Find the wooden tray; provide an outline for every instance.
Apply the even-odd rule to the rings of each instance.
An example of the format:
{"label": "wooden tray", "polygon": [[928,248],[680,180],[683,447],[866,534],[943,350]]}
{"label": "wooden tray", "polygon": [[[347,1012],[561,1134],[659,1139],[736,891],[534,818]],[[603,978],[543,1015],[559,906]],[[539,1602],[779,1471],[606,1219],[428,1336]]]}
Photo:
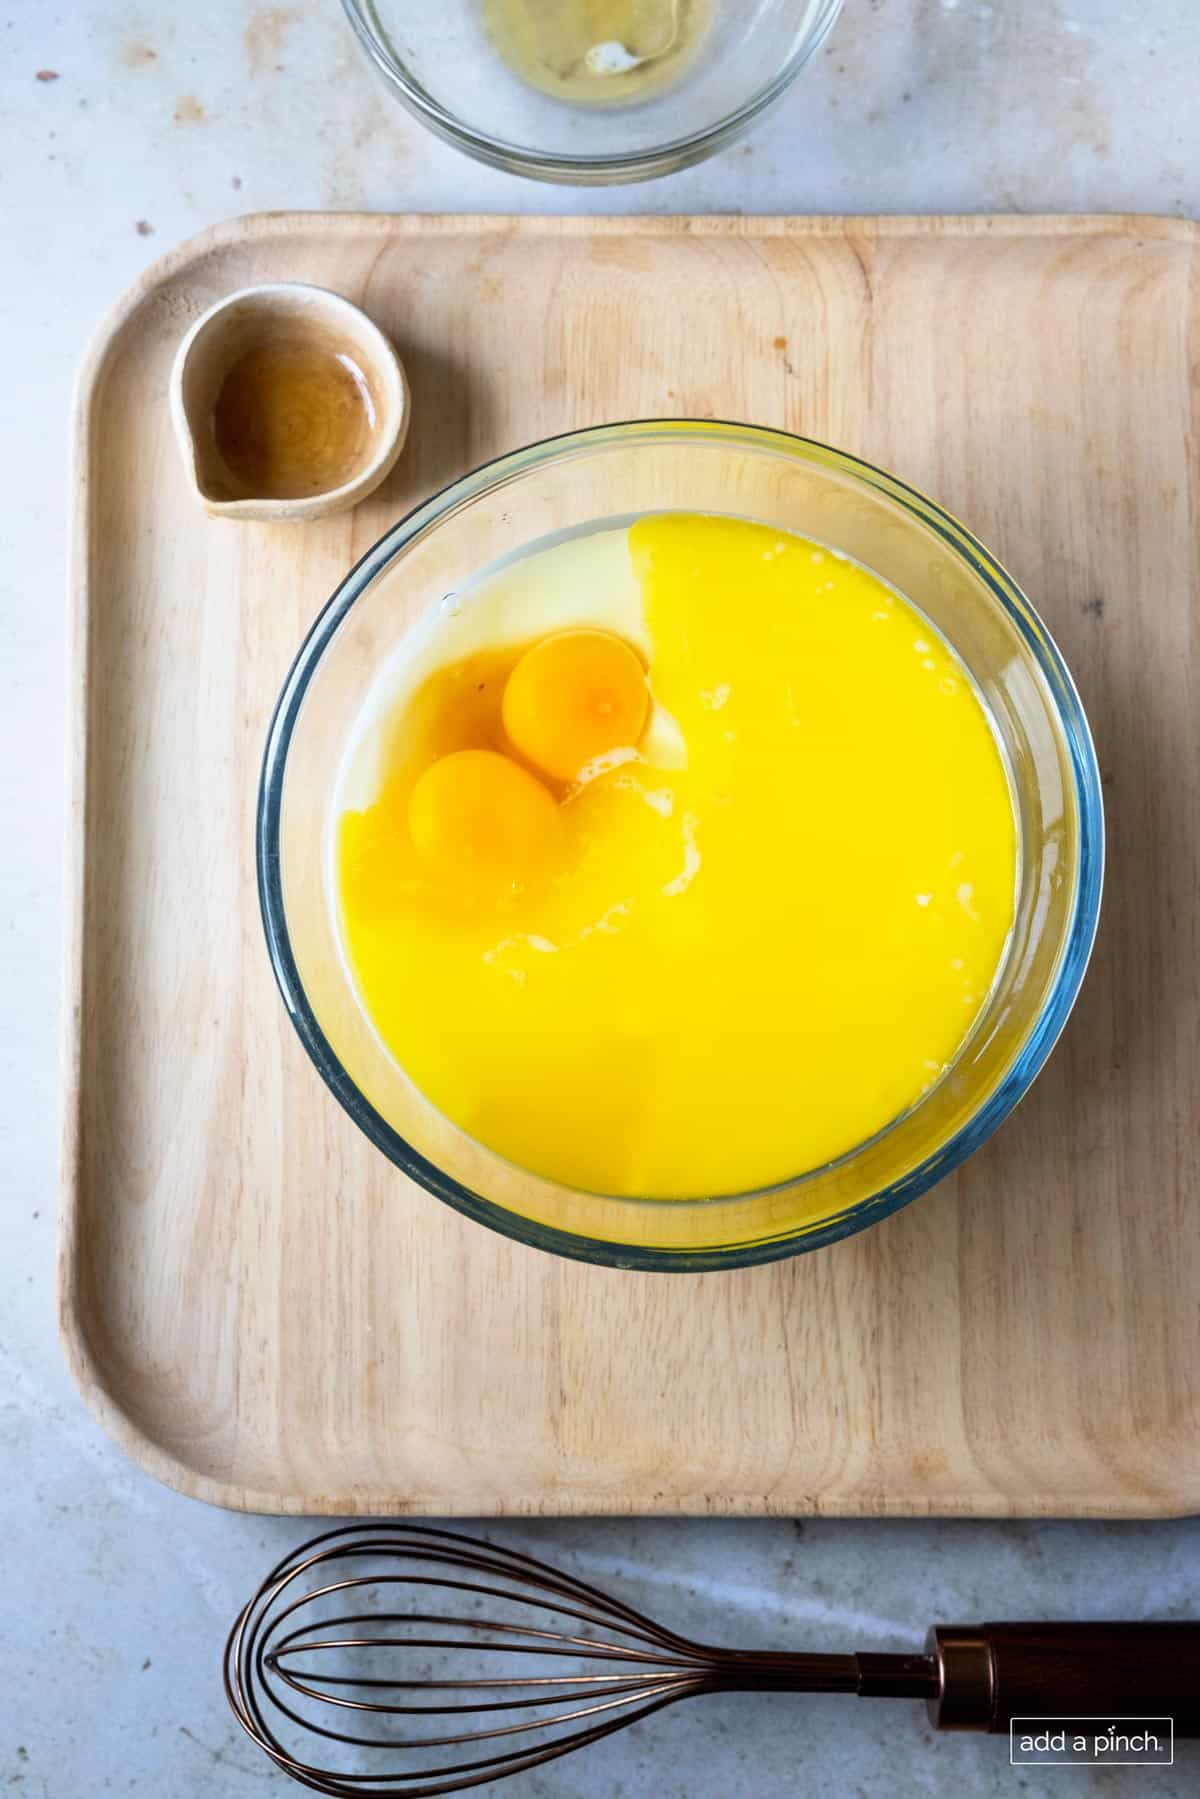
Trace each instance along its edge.
{"label": "wooden tray", "polygon": [[[648,1512],[1170,1514],[1200,1507],[1200,1168],[1198,1154],[1200,751],[1196,228],[1183,222],[1124,219],[572,221],[277,214],[224,225],[157,264],[114,313],[86,359],[76,419],[74,790],[61,1317],[67,1355],[86,1398],[131,1456],[180,1490],[229,1507],[318,1513]],[[728,1276],[640,1276],[569,1263],[503,1241],[413,1187],[362,1140],[308,1063],[278,1000],[261,936],[253,866],[255,788],[269,710],[305,628],[350,563],[416,499],[497,451],[587,422],[666,414],[735,417],[809,433],[895,469],[969,521],[1033,595],[1075,670],[1097,734],[1110,815],[1110,877],[1098,950],[1072,1024],[1021,1112],[954,1179],[883,1225],[824,1252]],[[332,286],[363,304],[395,338],[414,380],[412,443],[383,490],[351,516],[304,527],[208,523],[188,497],[168,425],[167,375],[175,344],[201,309],[241,284],[292,277]]]}

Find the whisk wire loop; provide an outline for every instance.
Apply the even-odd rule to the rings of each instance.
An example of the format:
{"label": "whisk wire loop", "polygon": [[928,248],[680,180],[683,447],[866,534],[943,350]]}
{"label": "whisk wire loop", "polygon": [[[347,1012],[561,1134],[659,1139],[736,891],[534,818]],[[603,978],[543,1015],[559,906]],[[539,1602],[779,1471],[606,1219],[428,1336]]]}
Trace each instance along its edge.
{"label": "whisk wire loop", "polygon": [[[723,1690],[858,1691],[855,1657],[736,1652],[694,1643],[586,1583],[521,1553],[431,1526],[387,1523],[333,1529],[279,1561],[236,1620],[225,1648],[225,1694],[242,1727],[285,1773],[312,1790],[342,1799],[431,1799],[536,1767],[591,1744],[682,1699]],[[348,1765],[336,1769],[306,1760],[301,1745],[312,1737],[343,1748]],[[450,1602],[447,1609],[427,1609],[431,1592]],[[430,1735],[411,1728],[420,1719],[437,1720]],[[413,1610],[396,1608],[411,1593]],[[482,1670],[467,1676],[468,1659]]]}

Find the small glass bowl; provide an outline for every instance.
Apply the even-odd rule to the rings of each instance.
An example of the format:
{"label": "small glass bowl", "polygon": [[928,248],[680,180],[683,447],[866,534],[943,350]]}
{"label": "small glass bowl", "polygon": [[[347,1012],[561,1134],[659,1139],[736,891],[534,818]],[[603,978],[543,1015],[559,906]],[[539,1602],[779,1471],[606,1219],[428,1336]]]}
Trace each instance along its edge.
{"label": "small glass bowl", "polygon": [[511,173],[559,184],[594,185],[629,183],[664,175],[701,161],[733,141],[784,92],[821,46],[841,11],[842,0],[708,0],[713,15],[692,57],[674,82],[626,104],[583,104],[543,94],[507,66],[489,37],[481,0],[438,0],[438,4],[415,6],[408,0],[342,0],[357,37],[397,98],[433,132],[478,160]]}
{"label": "small glass bowl", "polygon": [[[455,1208],[510,1237],[573,1257],[628,1268],[700,1271],[749,1265],[829,1244],[898,1210],[956,1167],[994,1131],[1031,1084],[1064,1025],[1083,976],[1097,926],[1103,866],[1103,816],[1099,773],[1086,719],[1063,659],[1025,596],[972,535],[931,501],[870,465],[819,444],[775,431],[707,421],[634,423],[593,428],[516,451],[461,479],[396,525],[352,570],[317,619],[287,679],[269,732],[260,790],[257,847],[261,905],[274,972],[295,1027],[325,1080],[371,1141],[405,1172]],[[852,556],[918,605],[962,657],[988,706],[1011,769],[1020,845],[1019,889],[1010,947],[985,1011],[946,1076],[887,1129],[830,1165],[762,1190],[695,1200],[620,1198],[571,1190],[516,1167],[465,1135],[425,1099],[385,1050],[359,1004],[341,953],[324,872],[336,777],[348,735],[376,672],[417,617],[490,564],[549,535],[642,513],[673,510],[735,514],[811,537]]]}

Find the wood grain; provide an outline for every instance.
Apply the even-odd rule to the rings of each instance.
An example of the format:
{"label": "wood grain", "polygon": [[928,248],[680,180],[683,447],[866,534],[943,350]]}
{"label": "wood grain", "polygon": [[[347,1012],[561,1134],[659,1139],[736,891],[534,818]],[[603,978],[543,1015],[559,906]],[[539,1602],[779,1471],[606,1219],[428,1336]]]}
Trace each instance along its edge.
{"label": "wood grain", "polygon": [[[1196,229],[1182,222],[1116,219],[567,221],[275,215],[225,225],[158,263],[101,329],[81,373],[76,424],[72,868],[60,1301],[65,1350],[85,1396],[121,1444],[154,1474],[207,1501],[259,1510],[400,1513],[582,1512],[1168,1514],[1200,1507],[1200,753]],[[502,449],[583,423],[662,414],[733,416],[801,431],[891,467],[969,521],[1032,595],[1069,658],[1096,731],[1108,805],[1111,872],[1096,959],[1065,1038],[1021,1110],[958,1175],[883,1225],[826,1251],[742,1273],[668,1278],[569,1264],[499,1239],[416,1189],[362,1141],[307,1061],[276,997],[260,932],[253,872],[254,795],[269,710],[302,633],[349,564],[417,498]],[[169,433],[166,376],[181,333],[210,302],[242,284],[293,277],[328,285],[362,304],[395,339],[413,380],[413,437],[389,482],[354,514],[305,528],[208,522],[190,499]]]}

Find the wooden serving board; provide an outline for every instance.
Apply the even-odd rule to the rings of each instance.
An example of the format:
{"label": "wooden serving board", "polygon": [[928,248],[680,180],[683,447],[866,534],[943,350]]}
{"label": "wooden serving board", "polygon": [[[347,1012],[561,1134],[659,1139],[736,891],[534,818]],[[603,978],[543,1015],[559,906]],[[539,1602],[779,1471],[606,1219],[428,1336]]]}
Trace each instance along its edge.
{"label": "wooden serving board", "polygon": [[[61,1321],[68,1357],[89,1403],[138,1462],[183,1491],[226,1506],[317,1513],[647,1512],[1169,1514],[1200,1507],[1200,610],[1197,231],[1190,223],[1131,219],[535,220],[274,215],[226,224],[158,263],[108,320],[83,367],[76,424],[73,920],[69,945]],[[609,1271],[527,1250],[475,1226],[409,1183],[359,1136],[306,1059],[275,991],[259,922],[253,859],[256,780],[271,705],[306,627],[352,561],[416,500],[499,451],[585,423],[664,414],[733,417],[806,433],[888,466],[972,523],[1041,608],[1078,678],[1100,747],[1110,827],[1110,874],[1098,949],[1073,1021],[1020,1112],[954,1178],[886,1223],[830,1249],[741,1273],[676,1277]],[[202,309],[237,286],[278,278],[312,280],[359,300],[393,337],[413,379],[411,444],[384,488],[354,514],[303,527],[210,523],[189,498],[168,423],[167,374],[179,338]]]}

